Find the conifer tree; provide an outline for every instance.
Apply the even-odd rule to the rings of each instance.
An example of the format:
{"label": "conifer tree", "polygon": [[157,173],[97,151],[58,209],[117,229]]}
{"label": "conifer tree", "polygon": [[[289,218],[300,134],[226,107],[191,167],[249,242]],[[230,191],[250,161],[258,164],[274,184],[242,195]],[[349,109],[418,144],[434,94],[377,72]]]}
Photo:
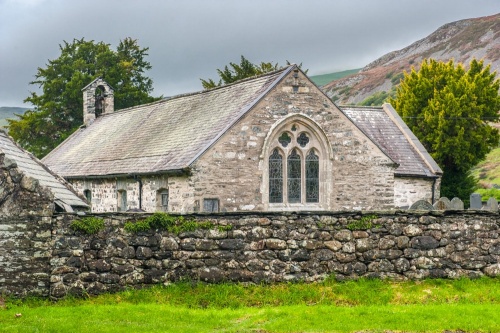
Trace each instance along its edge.
{"label": "conifer tree", "polygon": [[467,71],[462,64],[456,64],[452,61],[445,63],[431,59],[423,61],[419,70],[412,69],[410,73],[405,73],[400,85],[397,89],[396,97],[389,100],[408,126],[419,139],[444,172],[441,188],[441,195],[449,197],[457,196],[466,202],[478,182],[470,175],[470,170],[479,162],[484,159],[487,153],[498,146],[500,136],[498,130],[489,124],[498,121],[500,108],[499,81],[490,70],[490,66],[484,66],[483,61],[472,60]]}

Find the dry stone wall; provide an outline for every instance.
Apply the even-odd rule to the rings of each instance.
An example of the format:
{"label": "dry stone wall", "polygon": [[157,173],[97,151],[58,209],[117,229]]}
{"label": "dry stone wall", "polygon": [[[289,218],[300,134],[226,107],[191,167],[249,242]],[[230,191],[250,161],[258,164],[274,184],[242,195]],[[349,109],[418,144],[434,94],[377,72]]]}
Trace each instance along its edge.
{"label": "dry stone wall", "polygon": [[2,153],[0,157],[0,294],[5,293],[20,295],[32,294],[46,296],[49,292],[50,259],[52,251],[50,247],[51,233],[53,226],[52,216],[54,208],[52,193],[46,188],[40,186],[38,181],[25,175],[17,166],[15,162],[9,159]]}
{"label": "dry stone wall", "polygon": [[226,281],[241,281],[245,282],[318,281],[333,273],[339,280],[363,277],[402,280],[408,279],[500,276],[499,214],[486,212],[447,212],[417,213],[400,212],[385,214],[363,215],[348,213],[255,214],[245,213],[230,215],[197,215],[193,217],[201,221],[211,220],[216,226],[232,225],[232,230],[221,232],[219,228],[174,234],[158,230],[135,234],[125,232],[122,227],[126,221],[144,218],[141,214],[105,214],[106,230],[95,236],[87,236],[73,231],[67,226],[75,216],[61,215],[53,220],[52,241],[47,243],[51,256],[50,278],[50,297],[57,298],[70,294],[114,292],[126,288],[186,279],[216,283]]}
{"label": "dry stone wall", "polygon": [[[105,229],[92,237],[70,229],[71,221],[82,217],[64,213],[52,217],[27,215],[17,218],[1,218],[0,223],[1,258],[0,269],[0,293],[22,296],[32,294],[61,298],[69,294],[96,294],[119,291],[128,288],[187,279],[215,283],[226,281],[268,283],[286,281],[319,281],[332,274],[340,280],[364,277],[400,280],[413,279],[500,276],[500,217],[498,213],[478,211],[443,211],[421,212],[398,211],[366,213],[355,212],[321,213],[243,213],[188,216],[201,221],[210,221],[216,226],[212,229],[173,234],[160,230],[130,234],[123,229],[125,222],[144,219],[149,214],[135,213],[108,213],[97,215],[105,219]],[[232,230],[225,231],[218,227],[232,225]]]}

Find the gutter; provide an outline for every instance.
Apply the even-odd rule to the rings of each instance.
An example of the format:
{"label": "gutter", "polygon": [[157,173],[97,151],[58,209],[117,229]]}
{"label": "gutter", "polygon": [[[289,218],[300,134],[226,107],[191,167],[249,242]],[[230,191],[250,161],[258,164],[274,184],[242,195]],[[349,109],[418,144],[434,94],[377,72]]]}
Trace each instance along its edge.
{"label": "gutter", "polygon": [[114,174],[95,175],[77,176],[62,176],[63,178],[68,179],[97,179],[118,178],[135,178],[139,176],[146,176],[165,175],[169,175],[180,176],[185,175],[187,176],[191,174],[191,171],[189,167],[186,167],[182,169],[167,170],[150,172],[138,173]]}

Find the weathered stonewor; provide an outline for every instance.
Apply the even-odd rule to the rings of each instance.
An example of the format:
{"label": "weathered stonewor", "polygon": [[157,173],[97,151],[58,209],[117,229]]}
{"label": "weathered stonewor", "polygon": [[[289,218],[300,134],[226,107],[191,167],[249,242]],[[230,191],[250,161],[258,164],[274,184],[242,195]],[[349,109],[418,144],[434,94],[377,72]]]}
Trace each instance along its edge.
{"label": "weathered stonewor", "polygon": [[377,217],[371,220],[372,228],[364,230],[350,230],[363,225],[360,212],[338,213],[261,213],[222,214],[207,216],[199,215],[193,216],[202,221],[210,220],[216,225],[233,225],[231,231],[199,230],[176,235],[158,230],[134,234],[123,231],[124,222],[143,216],[126,214],[105,215],[106,230],[92,237],[73,232],[68,225],[75,216],[63,215],[55,218],[50,277],[50,296],[56,299],[71,294],[114,292],[127,288],[187,279],[210,282],[235,281],[249,282],[318,281],[333,273],[339,280],[363,277],[402,280],[410,279],[476,277],[484,275],[500,276],[499,215],[494,212],[430,212],[423,214],[407,212],[377,213]]}
{"label": "weathered stonewor", "polygon": [[49,283],[51,248],[51,233],[53,226],[52,216],[54,207],[52,193],[47,189],[40,186],[38,181],[25,175],[17,166],[15,162],[9,159],[2,153],[0,157],[0,294],[11,294],[21,296],[29,294],[45,296],[49,295]]}

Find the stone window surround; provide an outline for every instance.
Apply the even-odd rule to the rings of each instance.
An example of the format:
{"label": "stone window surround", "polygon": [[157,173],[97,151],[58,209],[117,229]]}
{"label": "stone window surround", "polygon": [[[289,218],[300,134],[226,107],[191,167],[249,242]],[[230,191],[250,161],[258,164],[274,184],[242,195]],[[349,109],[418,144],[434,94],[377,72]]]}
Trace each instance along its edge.
{"label": "stone window surround", "polygon": [[127,211],[128,207],[127,196],[127,191],[125,190],[118,190],[117,193],[117,211],[119,212],[123,212]]}
{"label": "stone window surround", "polygon": [[[169,190],[166,188],[161,188],[156,191],[156,210],[159,211],[167,212],[169,211],[168,204],[170,200],[169,194]],[[166,195],[166,206],[164,200]]]}
{"label": "stone window surround", "polygon": [[[262,199],[262,203],[265,209],[271,211],[323,210],[327,210],[329,206],[332,178],[332,166],[333,158],[328,138],[320,126],[314,120],[303,114],[292,114],[276,122],[271,128],[265,140],[261,156],[260,157],[261,163],[260,163],[263,174],[261,187]],[[284,203],[269,203],[269,158],[276,147],[279,150],[283,157],[284,162],[293,149],[297,149],[300,152],[303,164],[309,150],[314,149],[315,154],[319,156],[319,202],[315,203],[305,203],[305,172],[302,177],[303,187],[302,203],[290,203],[286,202],[286,188],[284,188]],[[277,140],[285,131],[292,137],[292,141],[285,147]],[[310,140],[305,147],[301,147],[297,140],[301,133],[306,133]],[[284,163],[283,176],[283,182],[286,183],[286,163]]]}

